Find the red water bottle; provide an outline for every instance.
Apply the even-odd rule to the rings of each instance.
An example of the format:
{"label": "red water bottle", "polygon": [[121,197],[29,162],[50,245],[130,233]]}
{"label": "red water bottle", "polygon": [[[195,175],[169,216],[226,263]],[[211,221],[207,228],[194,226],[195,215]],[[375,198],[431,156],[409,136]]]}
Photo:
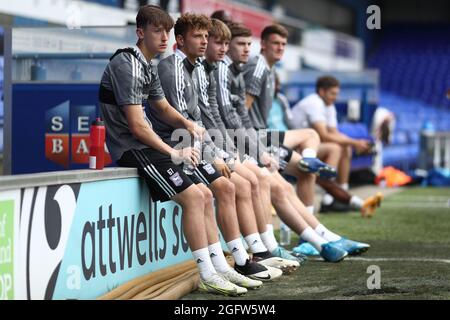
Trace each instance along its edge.
{"label": "red water bottle", "polygon": [[97,117],[95,121],[92,122],[90,129],[90,141],[89,164],[89,169],[95,169],[100,170],[104,168],[105,158],[104,143],[105,145],[105,127],[103,122],[101,118]]}

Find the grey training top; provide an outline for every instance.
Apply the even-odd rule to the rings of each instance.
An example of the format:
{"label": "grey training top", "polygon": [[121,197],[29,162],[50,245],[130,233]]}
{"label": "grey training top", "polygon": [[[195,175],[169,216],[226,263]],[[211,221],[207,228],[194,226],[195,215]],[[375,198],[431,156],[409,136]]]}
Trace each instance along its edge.
{"label": "grey training top", "polygon": [[[196,79],[193,75],[193,71],[197,64],[193,66],[179,49],[175,53],[160,61],[158,65],[158,71],[162,87],[169,104],[182,114],[184,118],[196,121],[200,121],[200,110],[198,106],[198,96],[195,88],[196,84]],[[149,118],[153,124],[155,132],[168,144],[172,147],[178,143],[177,141],[172,141],[171,138],[174,128],[168,124],[160,120],[160,116],[149,108],[148,113]]]}
{"label": "grey training top", "polygon": [[217,102],[219,106],[219,110],[224,123],[228,129],[238,129],[244,127],[240,116],[237,109],[240,105],[231,103],[233,98],[231,92],[232,82],[234,78],[229,67],[233,63],[229,57],[225,56],[223,60],[219,61],[217,68],[214,72],[214,76],[216,81],[216,86]]}
{"label": "grey training top", "polygon": [[237,65],[227,56],[222,60],[218,64],[218,68],[214,72],[217,83],[216,82],[217,101],[222,118],[225,124],[228,129],[246,129],[246,135],[249,139],[249,143],[258,147],[258,154],[260,155],[267,150],[265,148],[260,142],[251,122],[245,102],[245,95],[246,85],[241,68],[241,67]]}
{"label": "grey training top", "polygon": [[248,63],[244,65],[243,70],[246,87],[246,92],[254,97],[254,101],[249,112],[252,121],[255,129],[267,129],[267,121],[270,109],[273,101],[275,88],[275,73],[274,68],[270,68],[264,56],[260,54],[250,59]]}
{"label": "grey training top", "polygon": [[[104,121],[106,130],[106,142],[113,161],[119,160],[124,152],[133,149],[141,149],[149,147],[134,137],[129,128],[124,110],[124,106],[129,105],[142,105],[145,100],[160,100],[164,98],[164,93],[161,86],[156,67],[151,61],[147,61],[137,46],[133,48],[138,59],[129,52],[122,52],[115,56],[107,65],[101,80],[101,85],[107,89],[113,92],[117,105],[99,102],[99,104]],[[151,123],[143,111],[143,118],[151,125]]]}
{"label": "grey training top", "polygon": [[226,130],[226,127],[222,120],[217,102],[216,85],[216,81],[213,71],[217,69],[217,65],[215,63],[211,64],[205,59],[204,59],[201,66],[196,69],[199,81],[199,105],[201,112],[202,121],[206,128],[207,129],[214,129],[219,130],[222,136],[221,144],[216,141],[214,141],[217,147],[227,151],[229,153],[234,155],[234,143],[232,139],[228,134]]}
{"label": "grey training top", "polygon": [[[199,58],[194,65],[189,61],[183,52],[177,49],[175,53],[160,61],[158,65],[158,72],[161,80],[161,84],[169,104],[182,114],[185,118],[195,122],[200,125],[203,126],[199,104],[199,100],[198,89],[200,85],[196,70],[202,64]],[[181,142],[171,140],[174,128],[158,119],[160,118],[153,110],[149,109],[148,115],[152,123],[155,131],[165,142],[173,147]],[[209,146],[213,156],[217,150],[208,134],[205,134],[203,147]]]}

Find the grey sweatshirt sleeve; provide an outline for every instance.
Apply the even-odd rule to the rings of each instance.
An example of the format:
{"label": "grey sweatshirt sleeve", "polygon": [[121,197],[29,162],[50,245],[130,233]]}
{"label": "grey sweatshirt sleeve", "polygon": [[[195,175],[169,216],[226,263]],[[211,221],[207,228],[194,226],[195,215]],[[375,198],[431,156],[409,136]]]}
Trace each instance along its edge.
{"label": "grey sweatshirt sleeve", "polygon": [[121,53],[112,60],[108,66],[110,74],[110,83],[111,89],[114,93],[115,98],[119,106],[128,105],[142,104],[143,95],[141,90],[138,89],[142,87],[142,77],[136,77],[135,73],[136,65],[140,62],[129,53]]}
{"label": "grey sweatshirt sleeve", "polygon": [[223,139],[223,144],[222,149],[230,152],[235,153],[234,142],[228,134],[226,130],[226,127],[222,120],[220,113],[219,108],[217,101],[217,95],[216,91],[217,87],[216,84],[216,80],[212,72],[209,76],[208,99],[210,107],[210,111],[213,116],[217,129],[221,132]]}
{"label": "grey sweatshirt sleeve", "polygon": [[241,119],[242,124],[243,124],[246,129],[254,128],[253,124],[249,116],[247,107],[246,106],[246,87],[244,79],[241,74],[239,79],[240,85],[240,89],[238,93],[233,98],[233,103]]}
{"label": "grey sweatshirt sleeve", "polygon": [[231,95],[230,91],[231,83],[231,79],[229,75],[229,69],[224,63],[220,63],[218,68],[214,71],[216,82],[216,86],[217,102],[221,117],[222,117],[223,121],[228,129],[240,129],[239,132],[242,133],[244,128],[245,135],[248,139],[249,144],[257,147],[259,157],[265,149],[261,142],[258,140],[256,132],[253,128],[248,129],[243,126],[240,116],[236,111],[231,102]]}
{"label": "grey sweatshirt sleeve", "polygon": [[217,103],[219,107],[219,111],[222,118],[227,128],[232,129],[238,129],[243,127],[239,116],[236,111],[233,107],[231,101],[231,97],[229,89],[231,85],[231,80],[228,73],[230,68],[223,63],[219,63],[218,68],[214,71],[214,75],[216,80],[216,85]]}
{"label": "grey sweatshirt sleeve", "polygon": [[158,65],[158,73],[162,88],[163,88],[164,94],[169,104],[173,107],[179,112],[187,119],[187,112],[181,112],[187,109],[184,107],[186,104],[183,92],[184,92],[184,83],[180,79],[178,70],[183,67],[182,64],[178,63],[176,58],[172,55],[160,61]]}
{"label": "grey sweatshirt sleeve", "polygon": [[247,93],[253,96],[257,97],[261,94],[262,86],[262,76],[261,78],[262,73],[260,72],[255,73],[257,65],[254,61],[250,61],[249,63],[245,64],[243,74],[246,86],[246,93]]}

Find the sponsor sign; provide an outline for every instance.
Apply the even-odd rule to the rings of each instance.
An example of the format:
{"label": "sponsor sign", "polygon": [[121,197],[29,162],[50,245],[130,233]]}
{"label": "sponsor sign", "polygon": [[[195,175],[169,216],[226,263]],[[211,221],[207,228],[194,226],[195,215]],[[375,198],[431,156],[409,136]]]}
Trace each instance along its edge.
{"label": "sponsor sign", "polygon": [[15,255],[15,250],[17,243],[15,236],[16,222],[15,213],[18,209],[20,192],[4,192],[0,194],[0,300],[11,300],[15,298],[15,291],[14,287],[15,285],[14,276],[15,274],[14,269],[16,256]]}
{"label": "sponsor sign", "polygon": [[137,178],[118,179],[84,183],[66,184],[26,188],[9,192],[0,192],[0,298],[5,299],[93,299],[134,278],[193,258],[182,230],[181,209],[174,201],[160,202],[152,201],[145,183]]}
{"label": "sponsor sign", "polygon": [[[89,160],[89,149],[90,143],[89,136],[90,124],[95,118],[97,114],[98,90],[98,84],[81,84],[22,83],[13,85],[12,145],[11,161],[12,165],[11,174],[33,173],[69,169],[83,169],[88,168]],[[105,165],[111,165],[112,161],[105,144]]]}

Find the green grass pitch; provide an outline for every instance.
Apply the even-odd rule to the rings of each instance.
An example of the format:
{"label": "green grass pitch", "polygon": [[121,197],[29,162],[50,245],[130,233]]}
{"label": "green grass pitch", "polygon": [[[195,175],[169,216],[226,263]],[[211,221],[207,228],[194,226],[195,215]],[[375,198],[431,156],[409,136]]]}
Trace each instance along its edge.
{"label": "green grass pitch", "polygon": [[[413,188],[387,197],[374,217],[370,219],[362,219],[358,213],[320,215],[320,220],[330,229],[349,238],[370,243],[372,249],[355,258],[351,257],[339,263],[327,263],[318,258],[312,258],[302,267],[291,275],[286,275],[271,283],[266,283],[260,290],[250,291],[240,299],[268,300],[273,299],[450,299],[450,189],[424,188]],[[379,266],[381,273],[381,289],[368,289],[367,281],[370,274],[366,272],[370,265]],[[236,299],[217,295],[194,292],[182,298],[195,300],[206,299]],[[290,248],[297,243],[299,237],[293,236]]]}

